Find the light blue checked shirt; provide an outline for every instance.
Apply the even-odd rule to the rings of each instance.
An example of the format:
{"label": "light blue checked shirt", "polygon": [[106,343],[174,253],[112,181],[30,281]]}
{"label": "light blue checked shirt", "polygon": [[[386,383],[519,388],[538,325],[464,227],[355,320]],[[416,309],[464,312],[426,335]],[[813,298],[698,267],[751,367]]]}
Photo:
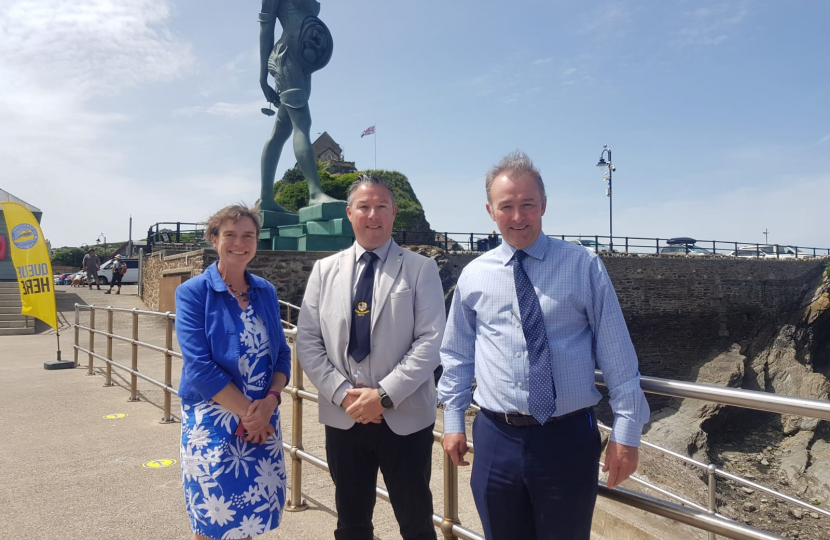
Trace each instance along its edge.
{"label": "light blue checked shirt", "polygon": [[[642,426],[649,420],[649,408],[641,389],[637,358],[614,290],[600,257],[581,246],[541,235],[527,250],[523,265],[538,294],[552,355],[553,377],[557,393],[555,417],[595,405],[602,398],[594,383],[594,369],[599,365],[610,393],[610,402],[615,418],[611,439],[623,445],[639,447]],[[439,400],[445,405],[444,432],[465,433],[464,412],[471,404],[473,376],[477,384],[475,399],[480,406],[495,412],[528,414],[529,360],[522,328],[511,260],[516,250],[506,242],[469,263],[459,278],[449,314],[441,350],[444,372],[438,387]]]}

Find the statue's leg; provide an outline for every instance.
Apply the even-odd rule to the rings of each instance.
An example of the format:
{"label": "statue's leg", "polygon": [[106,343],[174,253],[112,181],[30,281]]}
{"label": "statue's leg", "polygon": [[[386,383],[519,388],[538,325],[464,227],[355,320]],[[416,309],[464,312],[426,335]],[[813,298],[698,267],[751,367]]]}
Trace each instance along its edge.
{"label": "statue's leg", "polygon": [[296,159],[308,185],[309,193],[309,204],[319,204],[327,202],[338,202],[338,200],[327,195],[323,192],[318,172],[316,159],[310,137],[311,119],[310,108],[306,105],[300,108],[287,108],[293,127],[294,133],[293,142]]}
{"label": "statue's leg", "polygon": [[262,153],[261,164],[261,186],[260,205],[261,209],[279,212],[288,212],[274,201],[274,196],[273,192],[276,172],[280,158],[282,149],[290,136],[292,131],[292,122],[286,106],[281,105],[278,109],[272,134],[266,142]]}

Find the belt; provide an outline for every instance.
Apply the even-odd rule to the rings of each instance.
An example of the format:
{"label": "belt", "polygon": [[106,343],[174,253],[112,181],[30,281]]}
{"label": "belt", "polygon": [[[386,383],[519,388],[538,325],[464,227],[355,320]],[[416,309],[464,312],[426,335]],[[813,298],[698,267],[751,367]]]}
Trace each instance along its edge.
{"label": "belt", "polygon": [[[533,416],[516,413],[499,413],[482,408],[481,411],[485,416],[492,420],[507,424],[512,426],[521,428],[526,427],[539,426],[541,425]],[[550,417],[545,423],[545,425],[560,421],[576,415],[592,412],[592,408],[588,407],[558,416]]]}

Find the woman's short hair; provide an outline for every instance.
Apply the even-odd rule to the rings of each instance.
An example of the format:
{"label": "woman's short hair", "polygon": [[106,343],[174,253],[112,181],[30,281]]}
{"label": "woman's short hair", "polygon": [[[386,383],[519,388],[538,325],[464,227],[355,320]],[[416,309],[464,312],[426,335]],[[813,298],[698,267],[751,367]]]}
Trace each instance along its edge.
{"label": "woman's short hair", "polygon": [[496,178],[505,173],[509,174],[512,178],[517,179],[525,175],[530,175],[537,183],[541,195],[543,199],[546,197],[545,187],[540,172],[534,165],[531,159],[523,152],[519,150],[515,150],[503,158],[488,171],[485,184],[487,199],[490,203],[490,198],[491,186]]}
{"label": "woman's short hair", "polygon": [[230,220],[236,223],[244,217],[248,217],[252,219],[256,228],[257,237],[259,236],[261,228],[260,219],[260,212],[258,204],[251,208],[247,207],[245,203],[240,203],[224,207],[207,219],[205,223],[204,238],[206,242],[211,242],[211,236],[215,235],[218,236],[220,227],[226,220]]}

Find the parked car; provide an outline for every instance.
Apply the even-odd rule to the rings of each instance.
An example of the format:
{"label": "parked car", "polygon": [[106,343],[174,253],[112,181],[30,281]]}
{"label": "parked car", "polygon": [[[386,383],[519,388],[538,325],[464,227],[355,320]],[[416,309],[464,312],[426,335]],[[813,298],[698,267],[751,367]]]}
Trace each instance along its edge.
{"label": "parked car", "polygon": [[611,252],[612,250],[607,246],[592,239],[576,239],[569,242],[580,245],[591,251],[596,252]]}
{"label": "parked car", "polygon": [[[137,283],[139,279],[139,273],[138,271],[139,263],[138,259],[122,259],[122,262],[127,266],[127,271],[122,280],[123,284],[132,283]],[[108,285],[112,280],[112,267],[115,259],[111,259],[102,264],[98,272],[98,280],[100,285]]]}
{"label": "parked car", "polygon": [[766,255],[762,252],[756,251],[754,247],[750,248],[746,247],[742,248],[736,251],[734,250],[727,254],[731,257],[748,258],[754,258],[763,257]]}
{"label": "parked car", "polygon": [[814,254],[799,250],[795,247],[787,245],[780,245],[760,244],[758,245],[748,245],[739,247],[739,251],[750,251],[753,253],[760,253],[762,257],[770,258],[813,258]]}
{"label": "parked car", "polygon": [[71,285],[71,277],[74,273],[66,272],[68,273],[63,273],[58,275],[56,278],[56,284],[63,285]]}
{"label": "parked car", "polygon": [[659,253],[662,254],[686,255],[693,256],[709,256],[713,255],[712,251],[692,244],[685,244],[683,245],[674,245],[661,248]]}

